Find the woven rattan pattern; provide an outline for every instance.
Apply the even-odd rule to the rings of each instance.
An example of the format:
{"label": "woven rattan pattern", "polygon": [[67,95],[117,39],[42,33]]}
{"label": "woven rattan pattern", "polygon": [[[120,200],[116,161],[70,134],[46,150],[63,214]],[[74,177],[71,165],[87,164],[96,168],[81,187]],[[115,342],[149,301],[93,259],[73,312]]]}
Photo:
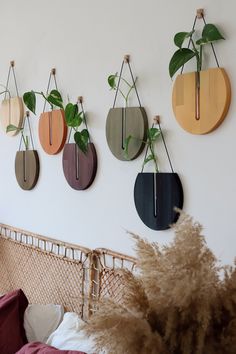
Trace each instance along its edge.
{"label": "woven rattan pattern", "polygon": [[125,290],[125,285],[123,279],[121,269],[127,269],[131,271],[131,272],[135,271],[136,259],[132,257],[128,256],[106,249],[96,249],[97,256],[96,263],[93,264],[94,272],[93,278],[92,295],[91,294],[92,303],[91,310],[96,312],[98,301],[105,298],[110,298],[118,303],[122,303],[122,297]]}
{"label": "woven rattan pattern", "polygon": [[[62,244],[55,243],[56,248],[52,242],[50,242],[50,248],[45,238],[39,241],[35,235],[32,239],[32,234],[20,233],[21,240],[15,240],[11,238],[13,236],[19,238],[19,233],[10,231],[7,236],[0,236],[0,272],[1,276],[0,285],[0,293],[4,293],[13,289],[22,288],[26,295],[30,303],[41,303],[45,304],[49,303],[62,304],[66,311],[73,311],[78,313],[81,317],[86,318],[87,314],[86,312],[89,290],[87,286],[89,275],[89,253],[73,248],[73,254],[79,251],[79,259],[74,259],[65,256],[65,253],[72,253],[72,247],[63,246],[64,254],[60,255]],[[57,249],[58,255],[46,249],[48,248],[53,249]],[[33,245],[24,243],[29,241],[30,236],[30,241]],[[6,232],[6,229],[2,229],[1,232]],[[42,246],[35,246],[36,243]]]}
{"label": "woven rattan pattern", "polygon": [[127,268],[132,271],[134,270],[136,259],[107,249],[102,249],[90,250],[80,246],[62,242],[54,239],[48,238],[6,225],[0,223],[0,294],[19,288],[24,291],[30,303],[51,303],[63,305],[66,311],[73,311],[79,314],[85,320],[96,310],[98,301],[103,298],[111,298],[118,302],[122,302],[122,294],[125,289],[120,269]]}

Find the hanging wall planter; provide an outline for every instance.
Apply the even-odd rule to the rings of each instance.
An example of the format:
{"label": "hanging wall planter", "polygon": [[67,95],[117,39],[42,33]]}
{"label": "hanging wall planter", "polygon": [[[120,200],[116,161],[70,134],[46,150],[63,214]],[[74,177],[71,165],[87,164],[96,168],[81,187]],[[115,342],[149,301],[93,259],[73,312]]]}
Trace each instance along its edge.
{"label": "hanging wall planter", "polygon": [[[67,135],[67,126],[65,121],[65,117],[63,109],[52,109],[51,111],[45,112],[46,104],[46,99],[45,101],[43,113],[40,115],[39,122],[39,138],[41,145],[43,149],[47,154],[54,155],[60,152],[63,148],[65,144]],[[47,94],[48,96],[50,84],[53,75],[55,86],[57,91],[57,85],[55,77],[56,73],[55,69],[52,69],[49,79],[46,96]]]}
{"label": "hanging wall planter", "polygon": [[[156,173],[144,173],[143,170],[138,175],[135,182],[134,191],[134,200],[136,209],[139,216],[145,225],[154,230],[165,230],[169,228],[171,224],[175,223],[177,220],[179,215],[175,208],[183,209],[183,188],[178,174],[174,172],[169,155],[162,132],[160,125],[159,118],[156,121],[158,124],[161,137],[164,144],[172,172],[166,173],[154,172]],[[150,145],[147,146],[147,148],[144,163],[151,160],[151,158],[146,156]]]}
{"label": "hanging wall planter", "polygon": [[[19,128],[22,127],[23,120],[24,114],[24,110],[22,98],[19,95],[16,79],[14,68],[14,61],[11,61],[10,64],[7,80],[5,94],[5,96],[1,104],[0,111],[0,119],[3,130],[6,134],[7,127],[7,126],[11,124]],[[13,74],[17,97],[11,97],[9,89],[9,82],[11,71]],[[17,134],[19,132],[16,130],[14,131],[9,131],[7,134],[9,136],[13,136]]]}
{"label": "hanging wall planter", "polygon": [[[171,78],[182,66],[181,74],[177,76],[173,87],[172,104],[174,113],[177,120],[183,129],[193,134],[206,134],[216,129],[222,122],[226,116],[230,105],[231,95],[230,81],[225,70],[219,66],[214,47],[212,42],[219,40],[224,39],[215,25],[210,24],[206,24],[204,17],[203,9],[198,9],[192,32],[181,32],[176,34],[174,41],[179,48],[174,54],[170,62],[169,69]],[[210,44],[218,67],[202,70],[202,52],[205,44]],[[194,42],[193,35],[197,18],[203,19],[205,25],[202,34],[202,38]],[[184,64],[194,57],[197,62],[197,72],[183,73]],[[189,38],[189,44],[187,48],[183,48],[183,43],[186,38]],[[193,49],[188,48],[192,46]]]}
{"label": "hanging wall planter", "polygon": [[[15,162],[15,173],[17,181],[20,187],[25,190],[30,190],[34,188],[38,180],[40,168],[38,153],[34,148],[29,118],[29,112],[26,112],[26,118],[24,119],[23,128],[18,128],[12,124],[7,127],[7,131],[10,132],[16,131],[16,130],[21,132],[21,136],[19,148],[18,152],[16,153]],[[30,144],[28,135],[25,134],[25,124],[27,120],[29,131],[32,148],[32,150],[29,149],[29,144]],[[21,151],[22,143],[23,142],[24,149]]]}
{"label": "hanging wall planter", "polygon": [[[71,130],[69,136],[68,142],[65,146],[63,152],[63,169],[65,177],[68,183],[73,189],[80,190],[84,190],[90,187],[93,182],[96,175],[97,167],[97,156],[94,144],[90,140],[90,136],[88,132],[86,135],[85,131],[89,132],[88,131],[86,118],[83,107],[82,98],[83,97],[79,97],[79,102],[81,106],[82,119],[87,129],[78,132],[75,126],[71,119]],[[71,132],[74,127],[75,131],[75,140],[78,143],[70,143]],[[83,145],[84,140],[85,134],[88,138],[88,142]],[[78,141],[76,134],[80,133],[81,141]],[[67,121],[69,125],[69,121],[67,120]]]}
{"label": "hanging wall planter", "polygon": [[[119,76],[117,74],[109,76],[108,81],[111,88],[116,90],[113,106],[109,111],[106,123],[106,136],[108,145],[113,155],[120,160],[127,160],[124,155],[125,143],[126,138],[130,135],[138,139],[133,139],[130,145],[128,160],[132,160],[139,156],[146,145],[142,142],[146,140],[146,132],[148,125],[147,115],[144,108],[142,107],[137,90],[135,80],[130,65],[130,60],[128,55],[126,55],[122,63],[122,64]],[[139,104],[139,107],[127,107],[128,97],[133,88],[135,90]],[[123,68],[125,63],[127,63],[132,79],[132,86],[122,76]],[[115,107],[118,92],[121,93],[125,100],[125,107],[119,108]],[[128,92],[126,95],[121,91],[120,86],[121,81],[124,81],[128,87]],[[119,82],[116,84],[116,79]]]}

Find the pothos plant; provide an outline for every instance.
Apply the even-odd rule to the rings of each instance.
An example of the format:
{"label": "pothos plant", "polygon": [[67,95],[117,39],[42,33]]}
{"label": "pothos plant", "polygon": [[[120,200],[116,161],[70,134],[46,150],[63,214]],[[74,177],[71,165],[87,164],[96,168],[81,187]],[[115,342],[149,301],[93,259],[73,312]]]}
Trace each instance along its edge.
{"label": "pothos plant", "polygon": [[135,86],[137,80],[137,76],[135,79],[133,84],[130,84],[126,79],[121,76],[120,79],[125,85],[127,87],[127,91],[125,94],[118,86],[118,84],[119,76],[117,72],[114,74],[109,75],[108,79],[108,83],[112,91],[113,90],[117,90],[117,87],[120,94],[121,94],[125,101],[125,107],[129,106],[128,105],[128,100],[131,93]]}
{"label": "pothos plant", "polygon": [[12,124],[11,124],[7,126],[6,131],[7,133],[10,132],[14,131],[19,132],[21,133],[22,139],[26,150],[29,150],[29,139],[28,135],[24,134],[24,129],[23,127],[19,128]]}
{"label": "pothos plant", "polygon": [[[203,29],[201,38],[194,41],[193,39],[194,29],[190,32],[181,32],[177,33],[174,37],[174,41],[175,45],[179,48],[174,54],[171,59],[169,65],[169,74],[171,79],[177,71],[186,63],[194,57],[196,61],[196,71],[200,72],[202,68],[203,52],[203,47],[208,44],[212,43],[219,40],[226,39],[222,35],[217,27],[213,24],[206,24]],[[189,38],[192,49],[183,47],[184,41]]]}
{"label": "pothos plant", "polygon": [[74,129],[74,140],[77,145],[82,152],[86,154],[87,153],[89,138],[89,134],[87,129],[82,129],[80,132],[78,129],[83,122],[85,122],[85,116],[83,111],[79,111],[78,103],[70,103],[64,104],[62,97],[59,91],[54,89],[50,91],[50,93],[46,96],[43,92],[33,91],[26,92],[23,96],[23,100],[27,108],[35,114],[36,106],[36,95],[42,96],[49,104],[52,110],[56,106],[64,111],[65,115],[65,120],[68,127]]}
{"label": "pothos plant", "polygon": [[154,165],[155,171],[157,174],[159,171],[158,166],[157,157],[154,150],[154,145],[161,133],[159,128],[152,127],[148,129],[147,130],[147,137],[146,141],[142,141],[141,139],[134,137],[130,135],[125,139],[125,149],[124,151],[126,159],[128,159],[128,154],[129,144],[132,138],[133,139],[138,140],[144,142],[147,148],[147,151],[149,151],[149,154],[145,157],[142,168],[149,162],[152,161]]}

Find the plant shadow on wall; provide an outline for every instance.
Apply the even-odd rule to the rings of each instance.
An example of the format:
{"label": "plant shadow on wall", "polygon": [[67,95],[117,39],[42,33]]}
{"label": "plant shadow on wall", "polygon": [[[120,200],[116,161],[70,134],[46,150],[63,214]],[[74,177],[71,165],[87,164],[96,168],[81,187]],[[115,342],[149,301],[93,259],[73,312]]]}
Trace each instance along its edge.
{"label": "plant shadow on wall", "polygon": [[151,354],[236,354],[236,267],[220,267],[215,256],[207,246],[202,231],[202,226],[187,215],[182,213],[178,223],[174,226],[175,236],[174,240],[170,245],[161,247],[156,243],[150,243],[136,235],[131,234],[136,243],[137,263],[137,273],[132,273],[127,270],[119,271],[119,275],[123,277],[125,285],[121,302],[117,303],[114,296],[110,299],[104,299],[98,303],[98,309],[84,328],[85,332],[95,340],[95,351],[105,350],[110,353]]}
{"label": "plant shadow on wall", "polygon": [[[231,91],[229,78],[224,68],[220,67],[213,42],[214,43],[225,39],[217,27],[213,24],[207,24],[204,17],[204,13],[203,9],[198,9],[193,25],[192,31],[188,32],[179,32],[174,37],[174,43],[178,48],[171,58],[169,65],[169,74],[171,79],[179,69],[181,69],[175,80],[173,88],[172,101],[173,110],[176,118],[181,127],[188,132],[194,134],[206,134],[211,132],[217,128],[225,118],[229,108],[231,97]],[[204,58],[204,48],[208,46],[212,50],[216,63],[216,67],[206,68],[203,66]],[[183,73],[184,65],[192,59],[196,61],[196,72],[191,72]],[[203,19],[204,25],[201,36],[198,35],[195,29],[197,19]],[[188,45],[184,46],[187,39]]]}

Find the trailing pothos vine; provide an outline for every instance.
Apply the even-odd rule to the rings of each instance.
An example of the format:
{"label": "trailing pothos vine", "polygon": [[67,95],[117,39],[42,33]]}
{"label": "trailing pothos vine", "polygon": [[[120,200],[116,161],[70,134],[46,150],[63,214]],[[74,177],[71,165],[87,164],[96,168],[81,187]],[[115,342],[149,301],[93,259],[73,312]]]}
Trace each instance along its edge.
{"label": "trailing pothos vine", "polygon": [[[225,39],[217,27],[213,24],[205,24],[203,29],[201,38],[194,41],[193,37],[195,30],[188,32],[181,32],[177,33],[174,37],[174,41],[175,45],[179,48],[173,55],[170,61],[169,66],[169,74],[171,79],[177,71],[186,63],[193,58],[197,59],[196,60],[196,71],[198,72],[202,70],[203,54],[203,47],[208,44],[211,44],[216,41]],[[189,39],[189,44],[191,44],[192,50],[188,47],[184,49],[183,45],[186,39]]]}
{"label": "trailing pothos vine", "polygon": [[79,131],[78,129],[83,122],[85,123],[85,114],[82,110],[79,111],[78,103],[74,103],[68,102],[70,103],[65,104],[59,91],[54,89],[50,91],[50,92],[47,96],[42,92],[34,91],[30,91],[23,94],[23,100],[26,106],[29,110],[35,114],[36,106],[36,96],[38,95],[43,97],[49,104],[53,111],[54,106],[59,108],[63,110],[65,114],[65,119],[67,126],[74,130],[74,140],[77,145],[82,152],[86,154],[87,153],[89,138],[89,134],[87,128],[83,129]]}

